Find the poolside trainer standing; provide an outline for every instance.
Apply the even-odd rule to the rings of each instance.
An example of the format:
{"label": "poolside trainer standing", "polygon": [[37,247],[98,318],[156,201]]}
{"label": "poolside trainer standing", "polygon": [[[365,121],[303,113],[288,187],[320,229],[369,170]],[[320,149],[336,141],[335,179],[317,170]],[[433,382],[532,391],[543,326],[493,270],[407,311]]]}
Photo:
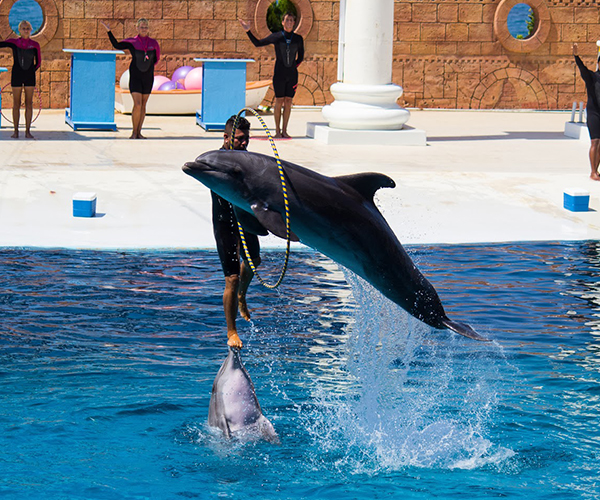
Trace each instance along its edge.
{"label": "poolside trainer standing", "polygon": [[298,83],[298,67],[304,59],[304,45],[302,36],[294,32],[294,28],[296,21],[295,15],[287,12],[282,19],[283,30],[272,34],[260,40],[255,37],[250,30],[250,24],[240,19],[239,22],[256,48],[273,44],[275,48],[276,61],[274,70],[273,83],[275,95],[275,106],[274,113],[277,138],[289,138],[287,128],[291,112],[292,102],[295,95]]}
{"label": "poolside trainer standing", "polygon": [[[586,85],[587,94],[588,98],[586,107],[587,123],[591,141],[591,145],[589,155],[591,170],[590,178],[600,182],[600,176],[598,169],[600,162],[600,71],[592,71],[587,68],[578,55],[578,46],[575,42],[573,45],[573,54],[582,78]],[[600,61],[600,52],[597,60]]]}
{"label": "poolside trainer standing", "polygon": [[20,37],[16,39],[7,39],[0,43],[0,48],[8,47],[12,49],[14,62],[11,77],[11,84],[13,95],[13,111],[12,109],[14,133],[11,138],[19,138],[19,133],[18,129],[20,118],[20,111],[22,90],[25,89],[25,106],[26,138],[33,138],[30,130],[33,113],[33,95],[36,84],[36,71],[41,67],[41,56],[40,45],[35,41],[30,38],[32,30],[31,24],[23,19],[18,26]]}
{"label": "poolside trainer standing", "polygon": [[117,42],[108,25],[102,22],[108,33],[111,43],[116,50],[130,50],[132,57],[129,69],[130,75],[129,87],[133,101],[132,118],[133,129],[131,139],[142,139],[146,138],[140,133],[146,114],[146,105],[151,92],[154,79],[154,67],[160,59],[160,46],[156,40],[148,36],[149,30],[149,24],[147,19],[142,18],[137,21],[138,36]]}

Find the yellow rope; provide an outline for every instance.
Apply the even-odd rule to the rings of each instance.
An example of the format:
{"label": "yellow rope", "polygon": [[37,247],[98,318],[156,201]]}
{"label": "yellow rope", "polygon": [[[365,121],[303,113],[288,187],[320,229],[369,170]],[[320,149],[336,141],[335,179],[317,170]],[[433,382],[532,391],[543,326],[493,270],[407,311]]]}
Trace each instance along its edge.
{"label": "yellow rope", "polygon": [[238,226],[243,249],[246,259],[258,281],[267,288],[271,289],[275,289],[282,283],[288,266],[290,250],[290,238],[291,234],[290,227],[290,221],[288,195],[285,175],[278,152],[273,139],[267,126],[262,118],[254,109],[248,108],[243,108],[236,116],[230,138],[230,148],[233,149],[233,144],[239,118],[244,111],[248,111],[254,114],[259,120],[268,136],[274,155],[276,159],[283,193],[285,217],[286,235],[286,249],[285,258],[282,270],[278,280],[274,285],[268,283],[259,275],[256,267],[251,257],[246,241],[243,229],[238,221]]}

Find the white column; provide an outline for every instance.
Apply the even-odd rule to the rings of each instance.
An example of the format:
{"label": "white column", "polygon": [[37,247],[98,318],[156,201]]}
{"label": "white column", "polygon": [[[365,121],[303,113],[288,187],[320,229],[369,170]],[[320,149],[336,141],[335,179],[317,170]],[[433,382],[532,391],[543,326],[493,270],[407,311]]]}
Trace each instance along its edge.
{"label": "white column", "polygon": [[332,104],[324,107],[322,113],[331,128],[358,130],[399,130],[408,120],[411,114],[396,103],[403,91],[401,87],[391,83],[394,28],[394,0],[345,0],[345,12],[340,11],[340,37],[343,41],[344,53],[339,55],[338,64],[342,66],[337,73],[343,75],[342,81],[331,85],[331,91],[335,99]]}

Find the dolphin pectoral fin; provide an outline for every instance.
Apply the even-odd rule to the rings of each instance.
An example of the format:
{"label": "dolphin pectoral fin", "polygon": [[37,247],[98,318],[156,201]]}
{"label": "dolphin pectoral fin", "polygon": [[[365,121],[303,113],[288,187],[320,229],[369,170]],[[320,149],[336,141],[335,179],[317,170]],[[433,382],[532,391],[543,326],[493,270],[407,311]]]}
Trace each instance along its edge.
{"label": "dolphin pectoral fin", "polygon": [[476,332],[466,323],[456,322],[446,318],[442,320],[442,324],[447,328],[457,333],[466,337],[474,340],[486,342],[490,342],[490,340],[481,336]]}
{"label": "dolphin pectoral fin", "polygon": [[395,182],[389,177],[383,174],[377,173],[361,173],[349,175],[339,176],[333,177],[338,181],[347,184],[369,201],[373,201],[374,194],[379,189],[384,187],[393,188],[396,186]]}
{"label": "dolphin pectoral fin", "polygon": [[268,235],[268,231],[258,220],[258,219],[251,214],[237,207],[234,207],[234,211],[237,221],[241,224],[244,231],[253,234],[257,235],[264,236]]}
{"label": "dolphin pectoral fin", "polygon": [[[275,235],[283,239],[286,239],[286,226],[281,214],[277,211],[271,210],[265,205],[253,204],[252,209],[254,214],[262,226]],[[300,241],[298,237],[290,230],[290,241]]]}

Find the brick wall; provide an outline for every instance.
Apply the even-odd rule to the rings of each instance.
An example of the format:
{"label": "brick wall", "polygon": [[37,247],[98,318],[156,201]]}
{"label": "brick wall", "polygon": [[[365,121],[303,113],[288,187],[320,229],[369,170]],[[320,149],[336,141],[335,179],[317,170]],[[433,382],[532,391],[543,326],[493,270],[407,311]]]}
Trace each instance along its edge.
{"label": "brick wall", "polygon": [[[592,0],[396,0],[393,81],[404,88],[404,104],[413,107],[468,108],[522,108],[569,109],[573,100],[584,100],[585,88],[575,68],[571,54],[572,42],[578,42],[583,60],[593,68],[596,54],[596,40],[600,39],[600,18],[598,6]],[[151,35],[160,41],[164,57],[156,68],[157,74],[169,75],[182,64],[195,65],[193,57],[251,57],[257,61],[248,65],[248,80],[271,79],[274,62],[273,47],[256,48],[250,43],[236,19],[243,18],[251,21],[256,36],[266,36],[268,32],[263,17],[271,0],[38,0],[44,11],[46,22],[37,38],[42,45],[43,65],[39,79],[44,107],[61,108],[68,104],[69,58],[61,49],[111,49],[102,21],[110,24],[117,38],[134,36],[137,17],[150,19]],[[300,78],[296,104],[321,105],[332,101],[329,86],[337,79],[337,53],[339,0],[295,0],[302,18],[297,30],[305,37],[306,60],[300,67]],[[506,30],[506,13],[518,2],[528,3],[534,9],[538,23],[534,36],[527,40],[514,40]],[[8,13],[15,0],[0,0],[0,34],[8,34]],[[1,50],[0,66],[10,67],[12,63],[11,51]],[[128,67],[129,56],[118,56],[117,76]],[[5,85],[9,80],[9,73],[0,75],[0,84]],[[268,91],[267,101],[273,100],[273,92]]]}

